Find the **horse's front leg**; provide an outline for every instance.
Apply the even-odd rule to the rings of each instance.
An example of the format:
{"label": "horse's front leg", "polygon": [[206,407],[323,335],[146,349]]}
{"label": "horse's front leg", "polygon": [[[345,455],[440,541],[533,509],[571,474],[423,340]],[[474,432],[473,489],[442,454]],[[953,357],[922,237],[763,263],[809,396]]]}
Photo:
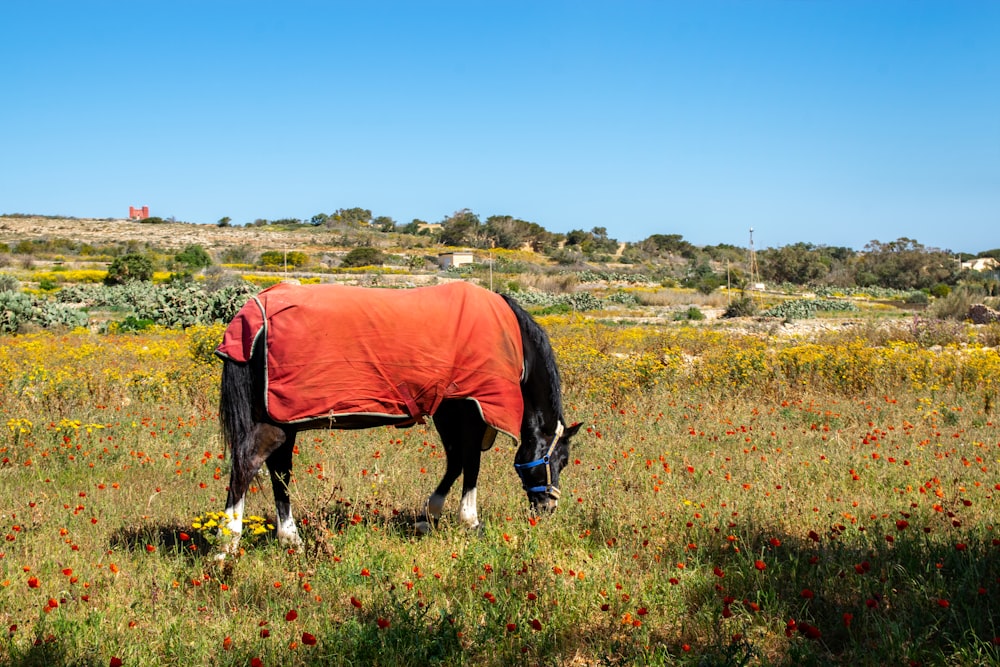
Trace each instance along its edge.
{"label": "horse's front leg", "polygon": [[477,499],[477,484],[481,461],[481,453],[480,440],[465,443],[461,454],[463,469],[463,490],[459,514],[460,520],[468,529],[478,529],[481,525],[478,518]]}
{"label": "horse's front leg", "polygon": [[239,554],[239,543],[243,530],[243,517],[246,494],[253,479],[263,464],[286,440],[285,430],[273,425],[259,423],[254,425],[244,442],[234,443],[232,447],[232,468],[225,512],[227,522],[219,531],[223,544],[216,558],[221,561],[229,554]]}
{"label": "horse's front leg", "polygon": [[296,431],[286,431],[286,439],[284,443],[271,453],[267,460],[275,503],[278,541],[284,546],[299,549],[302,545],[302,541],[298,533],[294,519],[291,512],[290,499],[288,490],[291,476],[292,462]]}

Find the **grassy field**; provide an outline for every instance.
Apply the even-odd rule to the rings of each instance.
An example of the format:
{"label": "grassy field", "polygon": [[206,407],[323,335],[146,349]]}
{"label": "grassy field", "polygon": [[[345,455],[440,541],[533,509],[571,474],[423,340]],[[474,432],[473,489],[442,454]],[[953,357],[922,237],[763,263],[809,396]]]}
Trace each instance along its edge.
{"label": "grassy field", "polygon": [[212,560],[211,512],[223,509],[228,472],[214,413],[219,368],[209,355],[219,327],[122,335],[36,333],[0,340],[0,663],[17,665],[578,664],[994,664],[1000,661],[1000,466],[1000,431],[994,414],[1000,356],[969,335],[957,345],[931,349],[916,337],[839,334],[805,341],[690,327],[618,327],[570,317],[543,318],[561,360],[569,420],[585,422],[563,477],[563,500],[556,515],[532,518],[512,467],[513,446],[504,440],[485,455],[479,497],[483,530],[472,534],[457,526],[457,498],[451,498],[439,531],[418,539],[411,521],[444,470],[444,456],[433,429],[309,432],[298,439],[292,495],[306,547],[291,554],[273,540],[270,486],[263,476],[247,501],[261,534],[244,538],[245,554],[224,568]]}

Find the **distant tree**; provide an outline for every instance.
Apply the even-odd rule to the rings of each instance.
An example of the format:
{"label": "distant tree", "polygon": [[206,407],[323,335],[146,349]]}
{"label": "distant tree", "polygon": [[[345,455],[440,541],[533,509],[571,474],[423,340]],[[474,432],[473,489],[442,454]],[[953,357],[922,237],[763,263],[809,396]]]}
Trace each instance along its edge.
{"label": "distant tree", "polygon": [[325,224],[329,220],[330,216],[324,213],[318,213],[310,218],[310,223],[317,226]]}
{"label": "distant tree", "polygon": [[730,261],[731,262],[740,262],[747,259],[747,250],[732,244],[724,243],[720,243],[715,245],[706,245],[701,248],[701,253],[708,256],[711,259],[718,262]]}
{"label": "distant tree", "polygon": [[863,286],[875,285],[899,289],[918,289],[929,288],[939,283],[956,284],[960,270],[958,263],[950,252],[925,247],[913,239],[902,237],[895,241],[884,243],[874,240],[865,246],[865,253],[857,261],[855,278],[858,285]]}
{"label": "distant tree", "polygon": [[479,239],[480,225],[479,217],[468,209],[461,209],[442,221],[442,230],[440,236],[440,242],[445,245],[460,246],[475,245]]}
{"label": "distant tree", "polygon": [[212,261],[211,257],[205,249],[199,244],[192,244],[184,248],[182,252],[178,253],[174,258],[176,262],[186,265],[189,269],[194,270],[207,267],[211,265]]}
{"label": "distant tree", "polygon": [[577,229],[573,229],[566,234],[566,246],[581,245],[591,237],[587,232]]}
{"label": "distant tree", "polygon": [[381,251],[373,247],[357,247],[348,252],[342,261],[340,266],[349,267],[376,266],[384,263],[385,257]]}
{"label": "distant tree", "polygon": [[784,282],[800,285],[806,285],[816,282],[828,273],[830,268],[823,256],[812,244],[800,242],[775,249],[767,249],[758,254],[761,273],[762,278],[768,281],[780,283]]}
{"label": "distant tree", "polygon": [[328,227],[340,223],[355,227],[361,227],[369,225],[372,219],[372,210],[356,207],[347,209],[339,209],[332,214],[325,222]]}
{"label": "distant tree", "polygon": [[420,229],[422,224],[427,224],[423,221],[415,218],[411,222],[406,224],[399,228],[399,231],[403,233],[416,235],[416,234],[420,233]]}
{"label": "distant tree", "polygon": [[695,258],[697,249],[679,234],[653,234],[638,244],[640,249],[644,252],[652,256],[677,255],[691,259]]}
{"label": "distant tree", "polygon": [[601,227],[595,227],[592,231],[588,232],[577,229],[572,230],[566,234],[566,246],[576,246],[584,255],[593,256],[598,253],[613,253],[617,251],[618,244],[617,240],[607,237],[607,232],[605,228]]}
{"label": "distant tree", "polygon": [[107,275],[104,280],[105,284],[111,285],[122,284],[134,281],[151,281],[154,272],[152,261],[144,255],[137,253],[127,253],[114,259],[109,267]]}
{"label": "distant tree", "polygon": [[377,216],[371,222],[372,226],[383,232],[393,232],[396,228],[396,223],[394,219],[388,216]]}
{"label": "distant tree", "polygon": [[[137,221],[142,224],[163,224],[168,221],[160,217],[156,216],[151,216]],[[172,222],[174,220],[169,220]]]}
{"label": "distant tree", "polygon": [[218,219],[217,226],[221,228],[226,228],[231,226],[231,218],[227,216]]}

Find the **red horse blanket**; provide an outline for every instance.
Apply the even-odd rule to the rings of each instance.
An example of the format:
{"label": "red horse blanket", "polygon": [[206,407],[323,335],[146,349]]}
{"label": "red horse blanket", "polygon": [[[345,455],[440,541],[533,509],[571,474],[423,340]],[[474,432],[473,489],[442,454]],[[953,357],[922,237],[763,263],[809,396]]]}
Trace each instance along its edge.
{"label": "red horse blanket", "polygon": [[246,303],[227,328],[216,354],[228,360],[247,363],[252,353],[266,353],[266,410],[276,422],[290,423],[352,415],[399,418],[403,424],[411,424],[433,414],[443,399],[475,399],[486,423],[518,441],[523,410],[520,381],[523,370],[522,339],[516,316],[501,296],[468,283],[456,282],[438,286],[401,290],[325,285],[302,286],[282,283],[265,290]]}

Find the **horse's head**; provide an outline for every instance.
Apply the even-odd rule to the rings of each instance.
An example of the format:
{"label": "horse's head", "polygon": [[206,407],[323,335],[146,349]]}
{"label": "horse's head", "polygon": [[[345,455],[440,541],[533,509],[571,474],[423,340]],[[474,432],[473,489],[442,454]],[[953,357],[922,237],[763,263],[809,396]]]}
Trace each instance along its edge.
{"label": "horse's head", "polygon": [[521,444],[515,456],[515,467],[527,495],[533,511],[540,512],[551,512],[556,509],[560,495],[559,482],[560,472],[569,460],[569,442],[571,437],[576,434],[582,425],[578,423],[565,428],[560,419],[553,433],[536,432],[532,437],[523,437]]}

